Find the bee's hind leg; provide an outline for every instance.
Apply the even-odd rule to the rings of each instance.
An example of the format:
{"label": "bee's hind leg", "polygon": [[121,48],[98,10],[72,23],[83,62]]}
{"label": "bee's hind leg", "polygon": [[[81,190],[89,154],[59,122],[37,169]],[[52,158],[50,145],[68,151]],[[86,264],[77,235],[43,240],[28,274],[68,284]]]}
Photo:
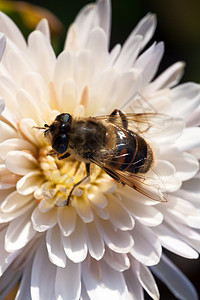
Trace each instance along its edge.
{"label": "bee's hind leg", "polygon": [[128,123],[127,119],[125,115],[122,111],[115,109],[109,116],[109,121],[114,123],[114,119],[115,120],[113,117],[118,114],[119,114],[119,115],[121,118],[123,128],[126,129],[128,128]]}
{"label": "bee's hind leg", "polygon": [[69,206],[69,204],[70,198],[75,188],[88,178],[90,175],[90,163],[85,163],[86,169],[86,176],[80,180],[80,181],[75,184],[74,185],[70,191],[67,199],[66,205]]}

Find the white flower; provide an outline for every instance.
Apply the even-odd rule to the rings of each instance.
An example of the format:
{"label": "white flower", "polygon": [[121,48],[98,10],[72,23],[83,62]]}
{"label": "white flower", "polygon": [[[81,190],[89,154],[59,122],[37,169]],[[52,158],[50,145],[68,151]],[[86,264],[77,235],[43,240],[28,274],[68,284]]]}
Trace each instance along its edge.
{"label": "white flower", "polygon": [[[2,98],[0,105],[2,115],[0,121],[0,154],[1,158],[0,173],[0,299],[22,278],[16,299],[96,299],[143,299],[143,288],[154,299],[159,299],[159,294],[152,272],[164,281],[179,299],[197,299],[196,291],[183,274],[176,268],[162,252],[162,247],[186,258],[197,258],[200,245],[199,166],[197,150],[200,146],[200,130],[197,126],[183,128],[200,104],[200,86],[193,83],[185,83],[177,86],[183,72],[184,64],[180,62],[174,64],[154,80],[164,49],[163,43],[155,43],[146,50],[144,48],[153,35],[156,24],[155,16],[150,14],[140,21],[123,46],[117,45],[109,52],[110,20],[110,0],[100,0],[95,4],[86,6],[78,15],[68,32],[64,51],[56,58],[49,39],[49,29],[46,21],[42,20],[35,31],[30,34],[27,44],[14,23],[4,14],[0,13],[0,25],[1,37],[0,94]],[[155,152],[155,168],[159,176],[154,173],[151,177],[161,178],[159,192],[168,198],[166,204],[155,201],[126,186],[121,186],[95,165],[91,165],[91,178],[76,189],[70,200],[70,206],[63,206],[69,191],[85,174],[85,164],[69,159],[60,161],[46,154],[52,149],[46,142],[41,131],[32,127],[51,123],[59,113],[66,112],[76,116],[91,116],[109,114],[116,108],[121,108],[125,111],[131,108],[147,111],[152,107],[158,112],[171,116],[174,120],[166,127],[164,123],[158,135],[147,137]]]}

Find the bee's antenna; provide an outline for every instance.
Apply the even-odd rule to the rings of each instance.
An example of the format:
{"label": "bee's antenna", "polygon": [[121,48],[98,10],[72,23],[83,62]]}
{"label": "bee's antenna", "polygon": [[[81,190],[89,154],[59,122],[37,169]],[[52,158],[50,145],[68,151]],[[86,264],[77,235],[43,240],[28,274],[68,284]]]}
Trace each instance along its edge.
{"label": "bee's antenna", "polygon": [[39,127],[41,126],[33,126],[33,128],[37,129],[41,129],[45,130],[50,127],[48,124],[44,124],[44,126]]}

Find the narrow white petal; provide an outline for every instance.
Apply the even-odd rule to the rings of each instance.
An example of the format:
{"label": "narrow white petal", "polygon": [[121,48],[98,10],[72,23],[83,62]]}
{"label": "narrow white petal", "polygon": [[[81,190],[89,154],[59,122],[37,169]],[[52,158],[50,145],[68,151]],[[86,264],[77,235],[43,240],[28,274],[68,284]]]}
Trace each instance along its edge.
{"label": "narrow white petal", "polygon": [[132,237],[128,231],[114,230],[112,224],[108,221],[102,220],[104,221],[99,220],[98,224],[98,228],[105,242],[110,249],[118,253],[128,253],[133,246],[134,242]]}
{"label": "narrow white petal", "polygon": [[24,118],[28,118],[33,119],[36,123],[41,124],[43,124],[44,120],[40,109],[37,103],[37,102],[31,94],[25,90],[21,89],[20,90],[16,95],[17,102],[19,107],[19,110]]}
{"label": "narrow white petal", "polygon": [[87,239],[88,249],[91,256],[97,260],[101,259],[103,256],[105,251],[104,242],[102,237],[101,234],[100,234],[95,222],[91,222],[93,223],[89,223],[86,225],[87,235]]}
{"label": "narrow white petal", "polygon": [[130,262],[128,256],[125,254],[118,253],[114,252],[108,248],[106,248],[106,250],[105,254],[103,258],[106,263],[112,268],[117,271],[122,272],[126,270],[130,267]]}
{"label": "narrow white petal", "polygon": [[6,123],[2,121],[0,121],[0,130],[1,134],[0,138],[0,142],[2,142],[7,139],[14,138],[16,138],[17,134],[15,129]]}
{"label": "narrow white petal", "polygon": [[175,253],[181,256],[188,258],[196,258],[198,257],[198,253],[193,248],[188,245],[183,241],[181,239],[174,231],[175,230],[171,230],[169,226],[167,224],[163,223],[158,227],[153,228],[154,232],[157,234],[162,245],[162,246]]}
{"label": "narrow white petal", "polygon": [[134,258],[135,258],[140,262],[148,266],[156,264],[159,262],[162,250],[161,245],[157,236],[147,227],[143,225],[138,222],[137,221],[133,230],[132,229],[132,234],[134,241],[134,246],[131,250],[130,252]]}
{"label": "narrow white petal", "polygon": [[143,87],[148,83],[149,83],[156,73],[161,60],[164,52],[164,44],[161,42],[156,45],[154,44],[142,54],[140,55],[135,64],[135,67],[139,69],[142,73],[143,71],[142,82],[142,87]]}
{"label": "narrow white petal", "polygon": [[65,236],[69,236],[74,231],[76,224],[76,219],[77,215],[75,210],[73,207],[69,206],[70,207],[66,207],[58,208],[58,224],[63,235]]}
{"label": "narrow white petal", "polygon": [[90,299],[93,300],[111,299],[120,300],[130,300],[129,295],[125,280],[124,279],[123,274],[122,272],[118,272],[110,268],[106,263],[102,261],[100,265],[100,267],[101,277],[99,278],[95,277],[88,262],[87,261],[83,263],[82,268],[82,279],[86,288],[88,294]]}
{"label": "narrow white petal", "polygon": [[19,175],[25,175],[32,171],[36,168],[38,163],[36,159],[30,154],[22,151],[11,151],[7,154],[5,162],[6,166],[10,171]]}
{"label": "narrow white petal", "polygon": [[85,225],[80,219],[81,218],[77,218],[76,225],[76,227],[73,233],[69,236],[62,236],[62,240],[65,253],[66,253],[67,257],[75,263],[77,263],[81,262],[86,258],[88,250],[87,245],[87,238],[86,234]]}
{"label": "narrow white petal", "polygon": [[152,82],[149,84],[146,90],[146,93],[150,93],[158,90],[172,87],[179,83],[180,80],[183,74],[185,63],[181,62],[177,62],[168,68],[162,73]]}
{"label": "narrow white petal", "polygon": [[88,223],[93,221],[94,219],[94,214],[92,210],[91,205],[86,201],[88,200],[81,198],[83,199],[75,198],[72,204],[76,211],[78,215],[79,215],[83,222]]}
{"label": "narrow white petal", "polygon": [[0,35],[0,62],[1,60],[5,50],[6,44],[6,38],[4,34],[2,32]]}
{"label": "narrow white petal", "polygon": [[28,210],[28,208],[30,203],[34,204],[33,196],[32,195],[24,196],[21,195],[16,191],[12,192],[11,191],[7,197],[6,197],[4,201],[2,201],[1,208],[3,212],[7,213],[11,213],[15,214],[17,210],[24,209],[26,206]]}
{"label": "narrow white petal", "polygon": [[138,35],[142,35],[143,37],[143,47],[146,45],[153,35],[155,30],[157,21],[156,20],[156,16],[153,14],[147,14],[137,25],[133,31],[132,35],[133,34]]}
{"label": "narrow white petal", "polygon": [[161,260],[159,264],[151,268],[153,272],[161,281],[165,283],[174,295],[179,299],[186,300],[190,299],[194,300],[198,300],[198,296],[192,284],[180,270],[163,254]]}
{"label": "narrow white petal", "polygon": [[128,230],[132,229],[134,226],[134,220],[121,204],[117,197],[116,197],[112,195],[108,195],[107,200],[108,198],[108,204],[107,208],[109,209],[110,213],[110,219],[109,217],[110,222],[114,224],[115,227],[125,231]]}
{"label": "narrow white petal", "polygon": [[111,1],[109,0],[102,0],[97,2],[97,13],[98,17],[99,25],[105,32],[105,34],[106,32],[108,43],[110,39],[111,21]]}
{"label": "narrow white petal", "polygon": [[152,274],[148,268],[145,265],[141,264],[140,263],[140,268],[138,274],[138,278],[141,284],[146,291],[152,298],[153,299],[157,300],[160,299],[158,288],[154,278],[152,275]]}
{"label": "narrow white petal", "polygon": [[5,108],[5,103],[3,99],[1,97],[0,100],[0,113],[1,115],[4,110]]}
{"label": "narrow white petal", "polygon": [[20,48],[24,50],[26,50],[27,49],[25,40],[22,34],[18,28],[12,20],[6,15],[2,12],[0,14],[0,31],[2,32],[11,40]]}
{"label": "narrow white petal", "polygon": [[143,41],[142,38],[143,37],[139,35],[135,36],[134,32],[133,32],[126,41],[123,46],[119,55],[114,64],[114,67],[118,70],[122,72],[126,70],[129,70],[133,65],[141,49],[141,45]]}
{"label": "narrow white petal", "polygon": [[60,267],[64,268],[66,265],[66,255],[64,251],[62,243],[60,234],[60,230],[58,226],[53,226],[55,227],[51,228],[47,231],[46,238],[46,244],[49,257],[49,258],[51,262],[59,267]]}
{"label": "narrow white petal", "polygon": [[[36,65],[36,69],[45,79],[48,82],[52,80],[52,76],[55,63],[56,59],[53,49],[48,40],[41,32],[37,31],[30,33],[28,40],[28,44],[29,52],[34,61]],[[40,49],[44,49],[41,52]]]}
{"label": "narrow white petal", "polygon": [[12,268],[8,268],[6,272],[2,275],[1,279],[0,292],[0,299],[6,299],[7,294],[12,290],[20,279],[21,275],[21,271],[13,271],[13,269]]}
{"label": "narrow white petal", "polygon": [[55,284],[56,270],[56,266],[49,261],[47,252],[44,241],[41,240],[41,242],[36,252],[33,263],[31,277],[31,299],[33,300],[44,299],[53,300],[56,298],[55,295]]}
{"label": "narrow white petal", "polygon": [[190,113],[196,109],[196,108],[200,103],[200,88],[198,84],[192,83],[188,82],[190,83],[184,83],[172,89],[172,95],[171,93],[172,101],[172,108],[171,112],[174,116],[178,116],[184,118],[190,114]]}
{"label": "narrow white petal", "polygon": [[40,212],[40,211],[37,206],[32,214],[31,218],[33,225],[34,229],[37,231],[42,232],[47,230],[48,229],[53,227],[57,222],[57,211],[55,208],[47,212]]}
{"label": "narrow white petal", "polygon": [[55,299],[60,300],[64,300],[62,299],[69,300],[78,300],[80,299],[81,289],[81,267],[79,263],[75,263],[71,261],[68,258],[65,268],[61,268],[57,267],[56,278],[54,279],[55,281]]}
{"label": "narrow white petal", "polygon": [[19,194],[20,193],[22,195],[28,195],[34,192],[37,187],[39,187],[44,179],[40,171],[35,171],[31,172],[22,177],[17,183],[16,188]]}
{"label": "narrow white petal", "polygon": [[27,262],[25,267],[23,271],[23,275],[21,281],[20,280],[20,285],[18,289],[17,294],[15,298],[15,300],[22,300],[26,299],[27,300],[32,300],[31,297],[31,293],[30,289],[31,283],[31,278],[32,264],[32,260],[28,262]]}
{"label": "narrow white petal", "polygon": [[138,279],[138,276],[136,274],[136,270],[132,269],[132,270],[129,269],[124,272],[124,278],[125,278],[128,289],[130,292],[132,296],[132,300],[144,300],[144,291],[141,284]]}
{"label": "narrow white petal", "polygon": [[33,228],[30,218],[31,213],[29,212],[28,214],[28,211],[24,217],[24,215],[17,218],[10,223],[5,237],[5,249],[9,252],[15,251],[22,248],[23,247],[32,239],[36,232]]}
{"label": "narrow white petal", "polygon": [[40,31],[46,36],[50,43],[50,31],[48,21],[48,20],[44,18],[40,20],[36,27],[37,28],[35,29]]}
{"label": "narrow white petal", "polygon": [[18,150],[30,152],[35,156],[36,156],[36,149],[32,144],[27,141],[23,139],[15,138],[11,138],[13,139],[7,139],[3,142],[0,145],[0,154],[3,159],[5,159],[6,155],[7,155],[8,151],[16,151]]}
{"label": "narrow white petal", "polygon": [[188,127],[190,128],[185,128],[182,135],[175,141],[175,146],[181,151],[185,151],[193,149],[198,148],[200,147],[200,128],[198,127]]}

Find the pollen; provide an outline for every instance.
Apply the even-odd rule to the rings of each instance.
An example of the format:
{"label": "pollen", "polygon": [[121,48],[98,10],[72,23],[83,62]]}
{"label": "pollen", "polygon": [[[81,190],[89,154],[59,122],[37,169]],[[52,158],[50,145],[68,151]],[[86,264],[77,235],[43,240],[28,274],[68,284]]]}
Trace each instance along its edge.
{"label": "pollen", "polygon": [[[40,187],[37,188],[34,193],[34,197],[37,202],[39,207],[41,211],[47,211],[54,207],[62,207],[67,205],[67,199],[70,192],[74,185],[82,179],[86,175],[85,164],[70,158],[60,160],[59,161],[55,155],[50,155],[51,147],[47,146],[40,149],[39,153],[38,158],[39,165],[44,178],[43,182]],[[97,179],[102,171],[96,166],[91,165],[92,172],[90,178],[74,189],[72,196],[70,199],[70,206],[73,202],[74,197],[78,197],[80,199],[84,192],[84,190],[89,188],[91,184],[95,184],[96,179]]]}

